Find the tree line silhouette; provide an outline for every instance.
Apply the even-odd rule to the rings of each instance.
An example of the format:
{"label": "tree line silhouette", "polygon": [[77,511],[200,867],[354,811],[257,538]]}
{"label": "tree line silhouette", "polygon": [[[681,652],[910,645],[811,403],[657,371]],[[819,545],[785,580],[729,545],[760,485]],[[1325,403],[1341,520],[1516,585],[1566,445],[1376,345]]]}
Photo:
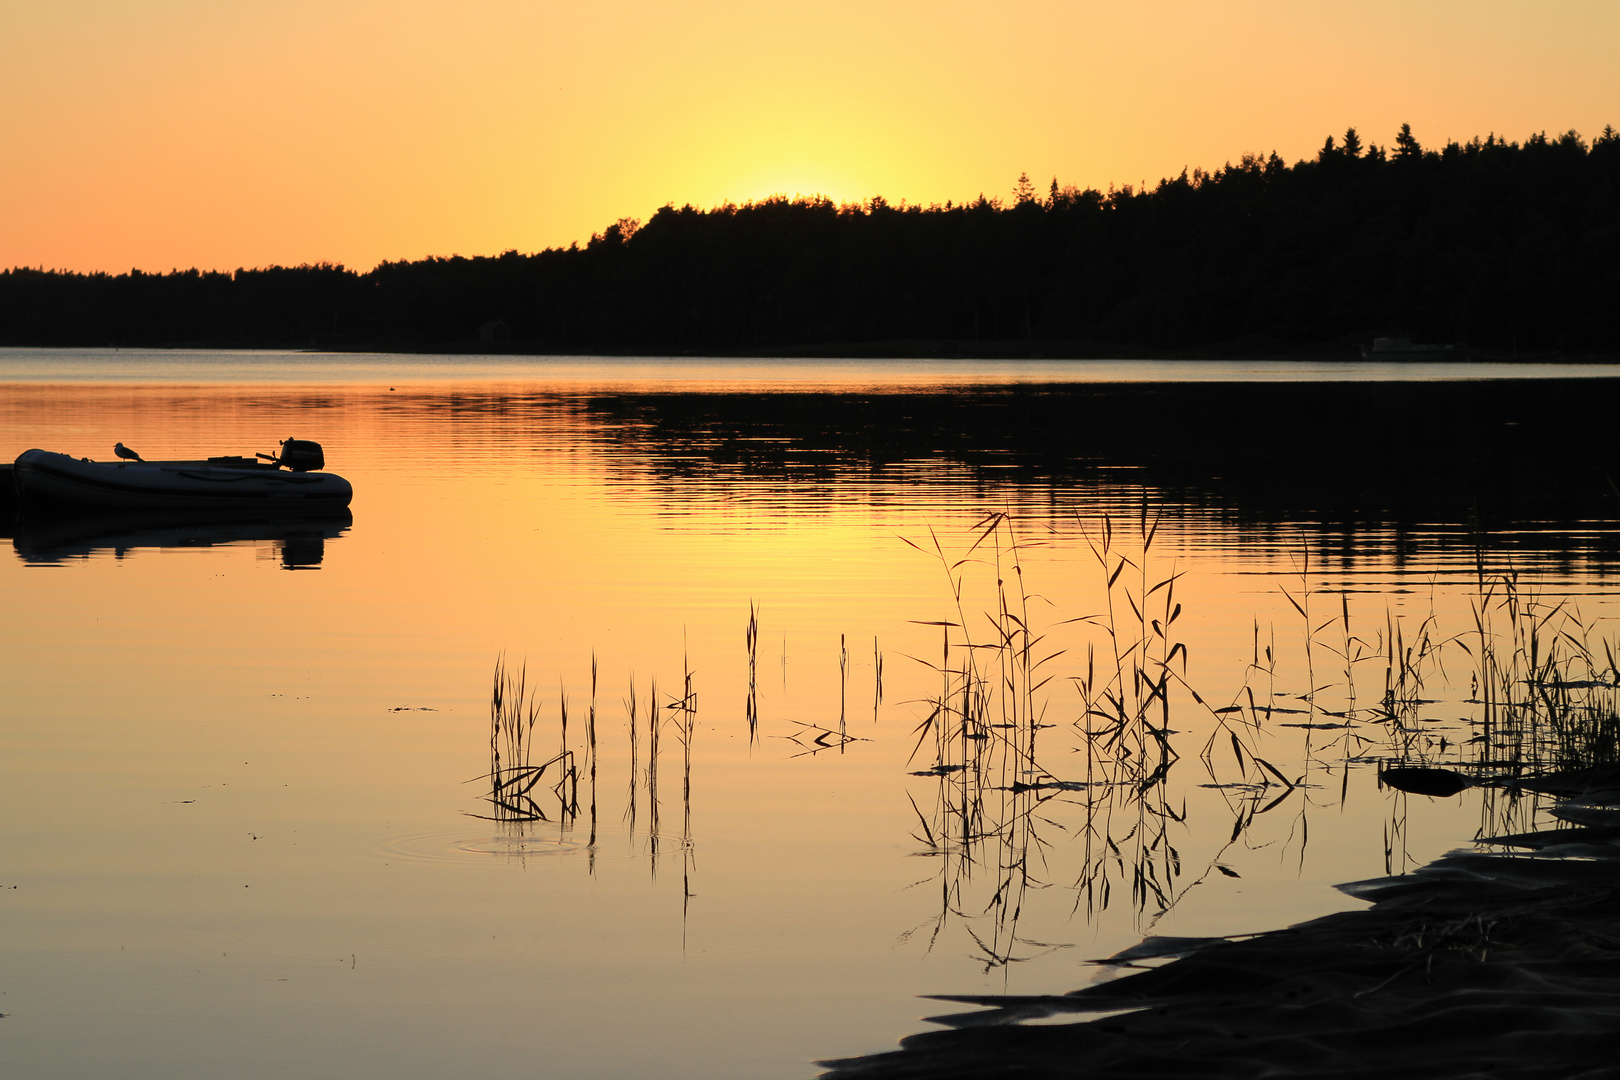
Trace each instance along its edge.
{"label": "tree line silhouette", "polygon": [[1620,135],[1609,126],[1589,144],[1574,131],[1513,142],[1495,136],[1425,149],[1405,124],[1389,148],[1363,143],[1355,129],[1327,139],[1316,157],[1289,165],[1275,154],[1106,192],[1051,182],[1044,192],[1022,175],[1010,196],[928,206],[779,197],[706,209],[665,205],[645,223],[622,218],[582,245],[488,257],[438,257],[380,264],[364,274],[333,264],[157,274],[74,273],[22,268],[0,271],[0,343],[14,345],[214,345],[596,352],[720,352],[915,351],[1074,354],[1111,350],[1256,350],[1335,346],[1386,334],[1520,354],[1551,351],[1613,353],[1612,313],[1620,282]]}

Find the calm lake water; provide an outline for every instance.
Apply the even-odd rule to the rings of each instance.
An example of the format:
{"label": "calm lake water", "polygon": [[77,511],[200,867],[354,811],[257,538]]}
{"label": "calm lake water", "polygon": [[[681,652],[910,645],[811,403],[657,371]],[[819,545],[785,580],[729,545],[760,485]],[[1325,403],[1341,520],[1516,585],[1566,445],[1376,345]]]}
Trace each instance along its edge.
{"label": "calm lake water", "polygon": [[[1409,868],[1535,806],[1399,795],[1376,784],[1380,761],[1482,761],[1471,639],[1479,618],[1502,620],[1505,574],[1519,598],[1590,643],[1614,636],[1617,558],[1611,439],[1620,369],[1585,366],[651,360],[0,350],[0,460],[34,446],[105,460],[120,440],[152,459],[273,450],[286,437],[315,439],[356,491],[351,517],[333,521],[18,520],[0,567],[0,853],[0,1054],[16,1077],[810,1077],[814,1060],[886,1049],[944,1007],[918,995],[1065,992],[1094,978],[1091,961],[1154,935],[1255,932],[1357,905],[1332,885]],[[533,765],[568,751],[514,813],[491,802],[491,679],[502,656],[534,694]],[[1146,704],[1147,725],[1109,743],[1102,717],[1126,699]],[[1402,715],[1376,715],[1401,664],[1421,683]],[[1165,678],[1167,704],[1127,674],[1134,667]]]}

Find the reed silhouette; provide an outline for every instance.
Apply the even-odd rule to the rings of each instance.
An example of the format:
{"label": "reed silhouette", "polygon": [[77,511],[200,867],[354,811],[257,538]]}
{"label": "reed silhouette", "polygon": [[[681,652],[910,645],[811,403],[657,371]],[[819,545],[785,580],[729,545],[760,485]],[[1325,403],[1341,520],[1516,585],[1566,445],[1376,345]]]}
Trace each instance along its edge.
{"label": "reed silhouette", "polygon": [[[1209,938],[1155,937],[1100,961],[1119,978],[1061,995],[942,995],[978,1010],[930,1018],[944,1029],[909,1037],[896,1052],[827,1062],[829,1080],[984,1076],[1185,1075],[1238,1078],[1260,1075],[1595,1076],[1611,1071],[1610,1043],[1620,992],[1612,974],[1618,934],[1611,896],[1620,885],[1620,674],[1615,647],[1564,597],[1541,598],[1513,567],[1488,560],[1481,533],[1472,626],[1445,633],[1433,611],[1412,621],[1388,611],[1364,632],[1352,620],[1348,589],[1317,586],[1306,558],[1283,595],[1301,620],[1302,690],[1279,689],[1276,644],[1256,628],[1253,656],[1235,704],[1211,710],[1240,770],[1235,780],[1217,779],[1214,736],[1199,756],[1235,813],[1230,848],[1261,816],[1292,800],[1302,849],[1314,768],[1376,767],[1389,796],[1384,878],[1340,886],[1374,906],[1268,932]],[[1238,876],[1217,851],[1197,880],[1185,881],[1171,831],[1186,819],[1162,793],[1176,764],[1170,702],[1204,704],[1171,661],[1186,656],[1173,637],[1175,573],[1145,574],[1155,529],[1143,518],[1134,550],[1121,552],[1108,517],[1089,531],[1109,595],[1103,613],[1079,618],[1103,634],[1079,685],[1086,780],[1064,781],[1035,761],[1041,667],[1054,657],[1025,617],[1032,594],[1024,592],[1018,552],[1029,548],[998,515],[959,560],[934,544],[959,607],[974,550],[986,545],[1001,601],[984,619],[943,620],[942,687],[919,731],[918,748],[933,747],[939,797],[930,813],[913,801],[921,853],[935,858],[940,913],[925,923],[931,948],[952,921],[963,927],[988,971],[1064,945],[1035,939],[1019,927],[1027,897],[1056,885],[1044,874],[1076,816],[1102,853],[1095,877],[1068,886],[1090,904],[1109,901],[1108,868],[1131,879],[1134,906],[1161,913],[1212,875]],[[1417,866],[1406,849],[1412,795],[1442,798],[1481,788],[1480,847]],[[1456,700],[1445,658],[1468,661],[1467,736],[1452,741],[1426,719],[1441,694]],[[1255,752],[1292,730],[1302,733],[1286,773]],[[1357,686],[1368,666],[1383,692],[1359,706]],[[972,620],[992,626],[988,641],[963,633]],[[1332,675],[1314,661],[1325,652],[1344,665]]]}
{"label": "reed silhouette", "polygon": [[[562,747],[557,754],[534,765],[532,759],[536,724],[543,712],[539,701],[527,684],[526,663],[514,673],[506,664],[503,656],[496,661],[491,692],[491,723],[489,739],[490,771],[482,779],[490,782],[486,801],[490,813],[472,815],[501,823],[516,832],[529,822],[557,822],[570,826],[578,814],[578,772],[575,757],[566,740],[566,696],[561,699],[561,728],[564,733]],[[543,803],[537,796],[537,792],[551,796]]]}
{"label": "reed silhouette", "polygon": [[[546,711],[527,679],[527,664],[511,669],[502,654],[495,663],[490,699],[489,772],[477,779],[490,785],[482,798],[486,811],[468,815],[498,822],[513,836],[523,837],[526,828],[543,822],[569,832],[585,815],[587,867],[594,874],[598,840],[598,716],[599,664],[593,650],[589,668],[590,696],[583,732],[577,724],[570,731],[568,694],[559,679],[555,735],[557,752],[536,764],[535,740],[547,738]],[[641,807],[645,807],[645,848],[651,872],[656,875],[661,854],[659,777],[661,730],[670,723],[682,747],[681,795],[682,813],[681,844],[688,892],[695,853],[691,816],[693,751],[697,728],[697,694],[694,671],[685,666],[681,697],[662,702],[656,680],[652,680],[645,706],[638,695],[635,677],[630,675],[625,703],[629,768],[624,817],[627,834],[633,843],[637,838]],[[583,806],[579,795],[582,778],[586,789]]]}
{"label": "reed silhouette", "polygon": [[[1176,562],[1163,566],[1159,521],[1145,502],[1129,519],[1105,513],[1068,522],[1095,564],[1101,604],[1091,613],[1066,617],[1028,580],[1029,555],[1050,542],[1051,522],[1026,523],[1006,512],[986,513],[956,552],[936,535],[909,543],[941,566],[948,616],[920,623],[939,632],[939,657],[920,659],[939,687],[919,702],[909,790],[918,855],[931,861],[929,917],[902,937],[933,948],[958,933],[988,973],[1073,945],[1028,927],[1029,909],[1042,894],[1063,896],[1089,920],[1125,898],[1144,935],[1193,890],[1238,874],[1227,852],[1271,843],[1254,835],[1272,816],[1303,859],[1311,811],[1344,799],[1352,769],[1375,770],[1389,802],[1382,852],[1389,877],[1344,887],[1375,906],[1276,932],[1207,939],[1155,938],[1099,963],[1136,975],[1069,995],[951,997],[989,1010],[937,1019],[949,1029],[892,1054],[835,1063],[836,1077],[953,1076],[988,1059],[1029,1075],[1057,1075],[1089,1053],[1158,1063],[1192,1053],[1208,1075],[1251,1075],[1256,1062],[1295,1060],[1313,1041],[1347,1029],[1385,1030],[1403,1056],[1442,1076],[1446,1054],[1473,1061],[1429,1015],[1472,1008],[1482,978],[1496,987],[1489,1010],[1524,1043],[1608,1027],[1614,990],[1587,961],[1611,959],[1614,811],[1620,803],[1620,672],[1615,647],[1568,597],[1545,595],[1476,527],[1471,625],[1446,627],[1436,612],[1353,612],[1350,586],[1325,582],[1308,544],[1279,588],[1293,619],[1286,666],[1275,630],[1254,623],[1252,653],[1227,705],[1209,701],[1191,682]],[[558,692],[557,754],[533,766],[531,748],[552,738],[524,671],[497,661],[491,699],[489,816],[515,829],[553,819],[570,828],[581,813],[575,752],[595,777],[596,657],[584,730],[568,725],[568,695]],[[681,745],[683,936],[697,864],[691,812],[698,701],[695,674],[685,661],[678,694],[625,699],[632,748],[647,740],[644,764],[632,757],[630,807],[642,789],[649,808],[645,855],[656,874],[663,847],[658,824],[661,729],[669,724]],[[1406,848],[1416,797],[1449,798],[1472,790],[1481,796],[1480,842],[1538,852],[1536,860],[1463,853],[1420,867]],[[1186,863],[1189,783],[1218,792],[1231,832]],[[798,737],[811,754],[853,742],[844,714],[837,725],[802,725]],[[1127,1024],[1026,1029],[1023,1021],[1136,1010]],[[1537,1051],[1556,1063],[1588,1062],[1596,1045],[1578,1037]],[[1086,657],[1059,680],[1057,633],[1085,635]],[[1435,726],[1432,709],[1441,700],[1474,710],[1452,726]],[[753,668],[759,608],[751,603],[744,643]],[[1300,993],[1326,1034],[1301,1034]],[[848,637],[840,637],[841,715],[847,701]],[[882,653],[874,640],[874,702],[881,703]],[[1569,827],[1536,829],[1547,810]],[[1256,1042],[1231,1039],[1237,1030],[1261,1033]]]}
{"label": "reed silhouette", "polygon": [[750,745],[758,742],[758,700],[757,677],[758,642],[759,627],[758,620],[758,607],[750,600],[749,611],[749,620],[746,627],[745,636],[748,671],[748,685],[745,710],[749,731]]}

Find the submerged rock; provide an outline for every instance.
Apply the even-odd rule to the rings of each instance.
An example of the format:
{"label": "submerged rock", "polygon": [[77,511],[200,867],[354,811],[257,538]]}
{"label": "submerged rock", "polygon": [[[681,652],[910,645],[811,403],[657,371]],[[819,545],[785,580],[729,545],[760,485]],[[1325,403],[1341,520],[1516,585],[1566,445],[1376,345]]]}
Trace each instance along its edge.
{"label": "submerged rock", "polygon": [[1447,769],[1416,767],[1395,767],[1381,770],[1378,775],[1380,782],[1401,791],[1416,794],[1447,798],[1473,786],[1473,781],[1463,774]]}

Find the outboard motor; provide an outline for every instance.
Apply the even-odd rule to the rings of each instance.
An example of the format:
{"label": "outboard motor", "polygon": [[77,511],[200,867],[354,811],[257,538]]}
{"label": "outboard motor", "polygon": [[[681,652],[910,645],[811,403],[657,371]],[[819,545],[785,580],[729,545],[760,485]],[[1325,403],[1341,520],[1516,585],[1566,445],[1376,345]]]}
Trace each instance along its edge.
{"label": "outboard motor", "polygon": [[281,443],[281,451],[278,460],[279,464],[292,471],[301,472],[323,469],[325,463],[321,445],[313,441],[293,439],[289,438]]}

